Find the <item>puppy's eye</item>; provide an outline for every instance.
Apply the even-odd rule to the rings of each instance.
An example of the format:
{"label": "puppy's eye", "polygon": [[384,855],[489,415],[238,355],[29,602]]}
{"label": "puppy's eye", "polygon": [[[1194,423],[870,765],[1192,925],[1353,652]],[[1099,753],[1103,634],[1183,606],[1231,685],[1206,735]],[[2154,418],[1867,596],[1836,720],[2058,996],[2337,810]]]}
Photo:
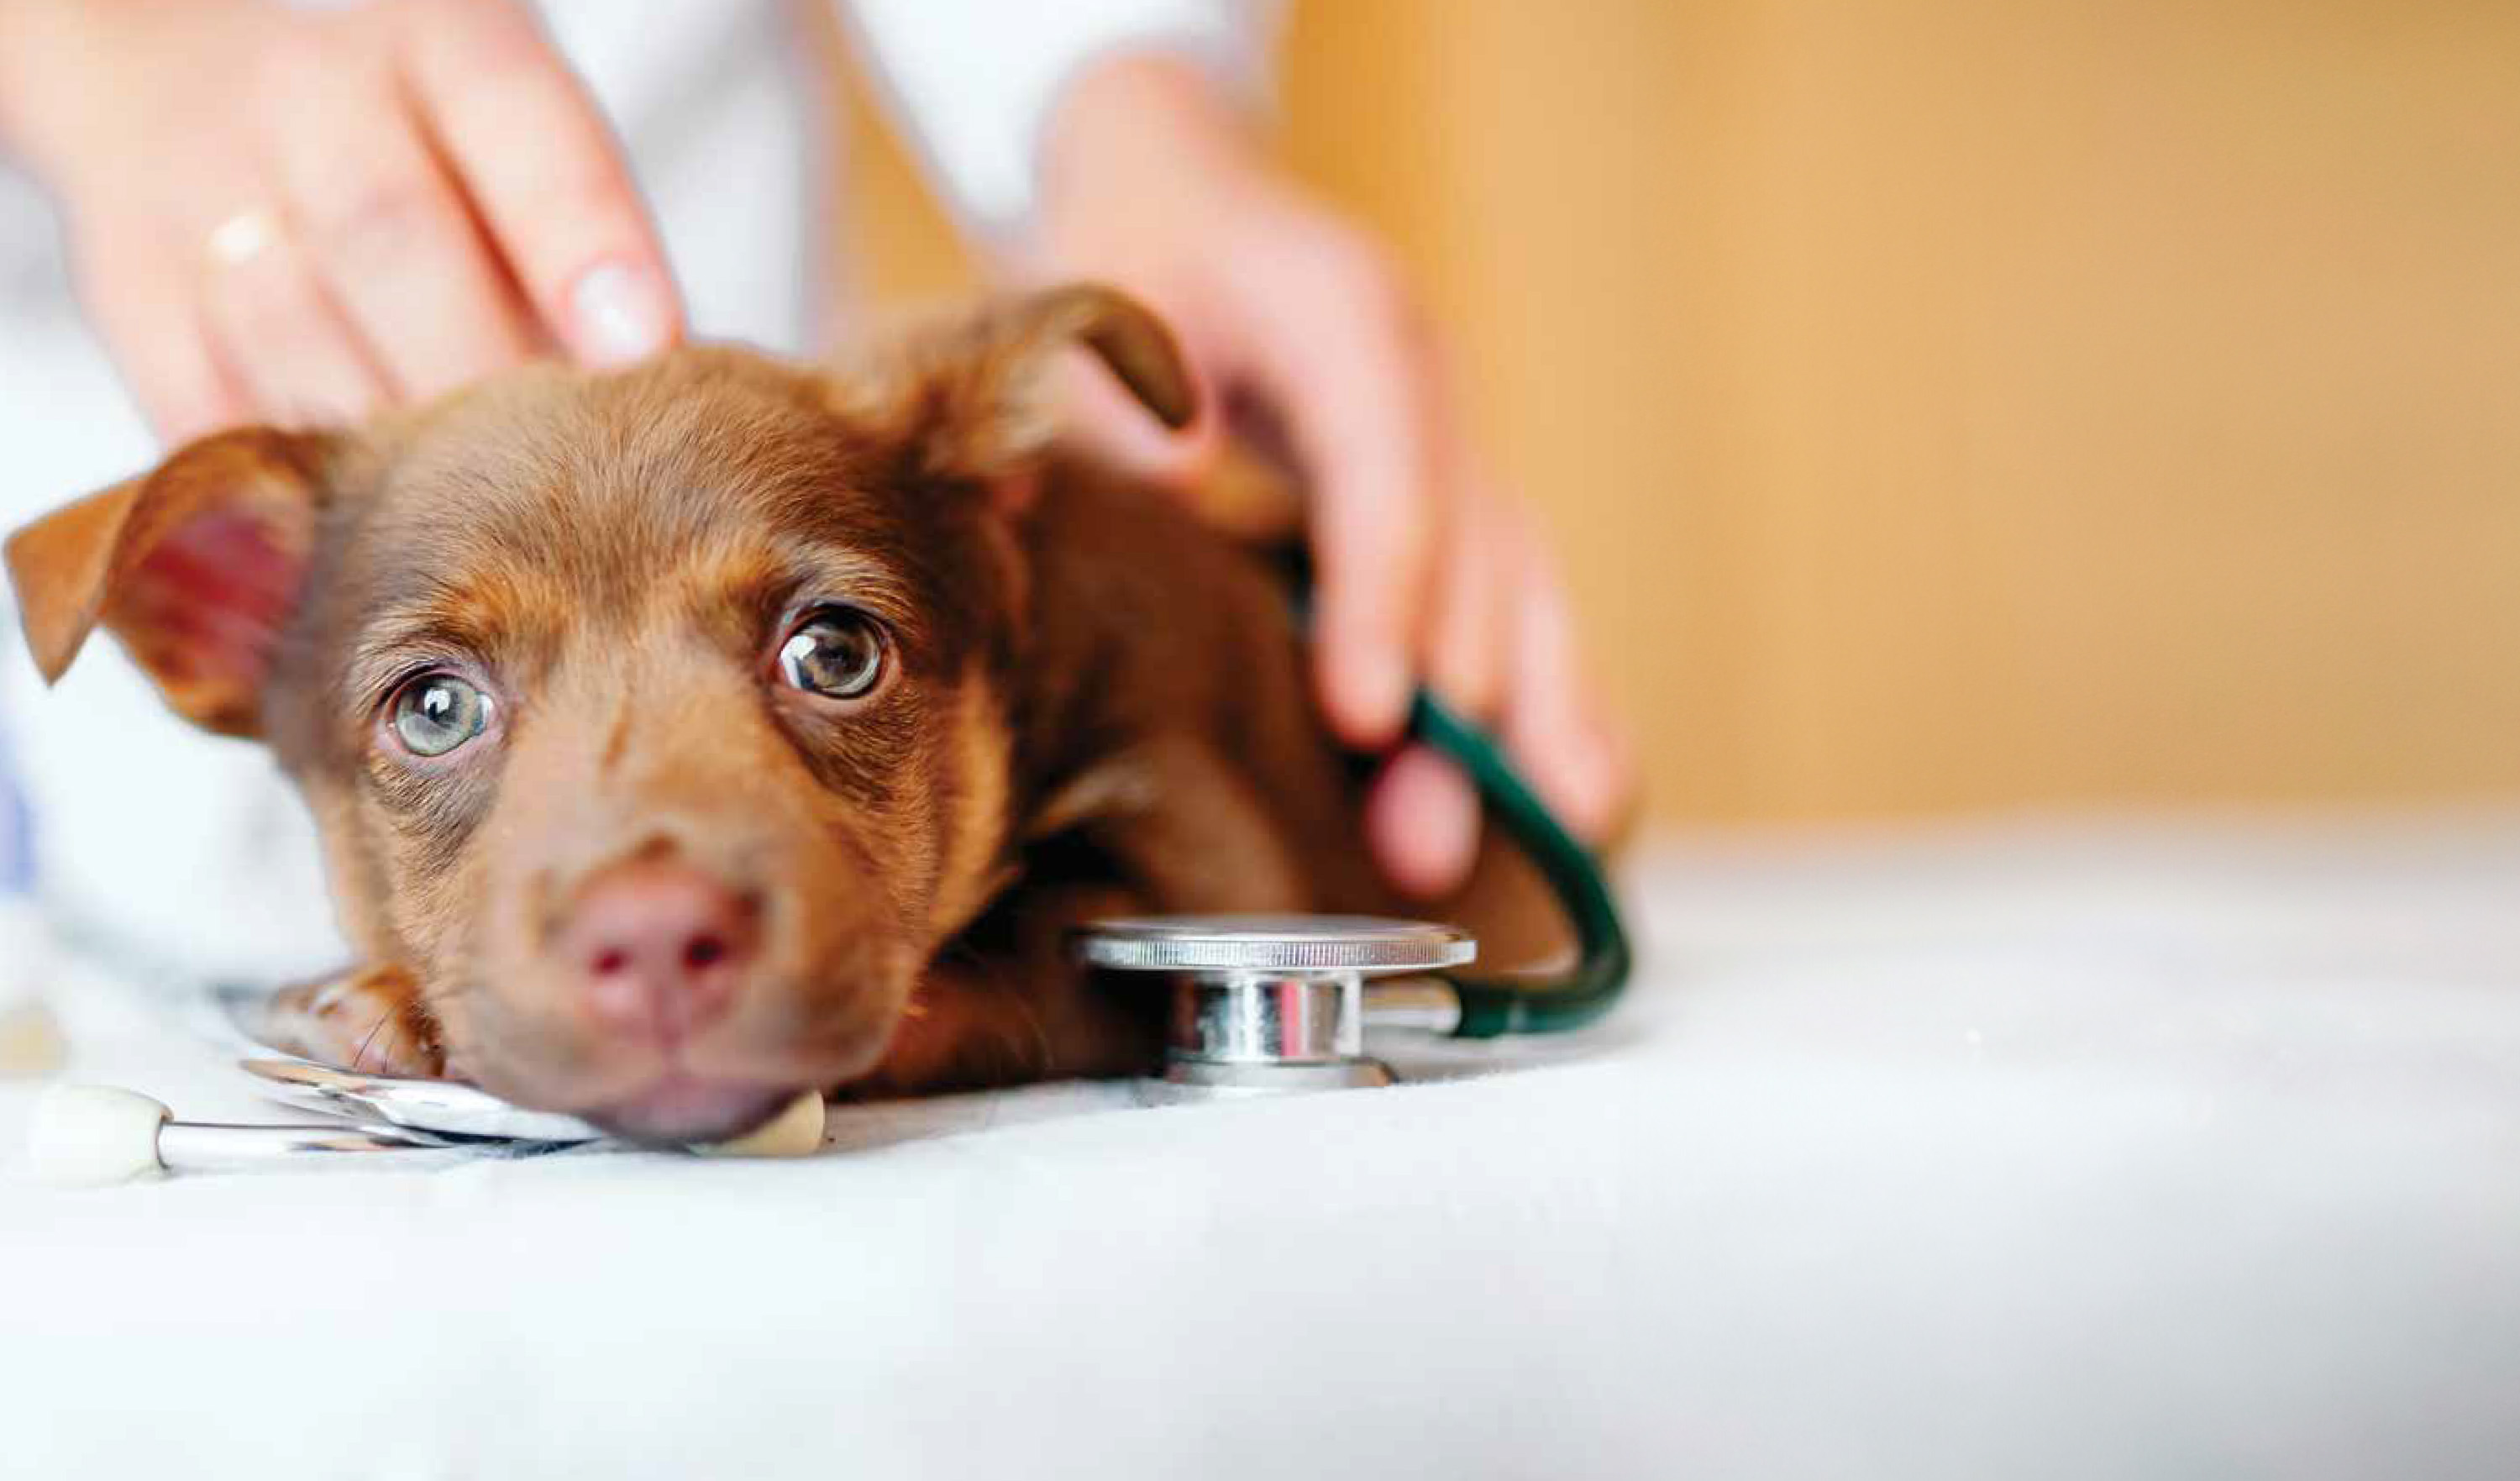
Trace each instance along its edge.
{"label": "puppy's eye", "polygon": [[428,674],[406,683],[393,699],[391,724],[397,738],[415,756],[435,757],[448,754],[485,732],[491,712],[491,699],[471,683],[449,674]]}
{"label": "puppy's eye", "polygon": [[874,690],[883,673],[886,643],[881,627],[864,613],[845,607],[823,607],[809,614],[781,645],[778,655],[780,673],[785,682],[801,691],[836,699],[860,698]]}

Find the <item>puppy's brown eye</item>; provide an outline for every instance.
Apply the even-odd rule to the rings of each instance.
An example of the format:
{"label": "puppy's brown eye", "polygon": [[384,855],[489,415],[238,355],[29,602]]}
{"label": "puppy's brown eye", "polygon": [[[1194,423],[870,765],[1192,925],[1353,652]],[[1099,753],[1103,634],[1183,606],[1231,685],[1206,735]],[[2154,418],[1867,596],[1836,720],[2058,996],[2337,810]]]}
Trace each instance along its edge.
{"label": "puppy's brown eye", "polygon": [[448,674],[424,675],[404,685],[393,701],[391,724],[397,738],[415,756],[435,757],[448,754],[485,732],[492,708],[489,697],[469,682]]}
{"label": "puppy's brown eye", "polygon": [[873,691],[882,675],[885,651],[884,633],[873,619],[848,607],[826,607],[813,612],[791,632],[779,649],[779,669],[784,680],[798,690],[835,699],[859,698]]}

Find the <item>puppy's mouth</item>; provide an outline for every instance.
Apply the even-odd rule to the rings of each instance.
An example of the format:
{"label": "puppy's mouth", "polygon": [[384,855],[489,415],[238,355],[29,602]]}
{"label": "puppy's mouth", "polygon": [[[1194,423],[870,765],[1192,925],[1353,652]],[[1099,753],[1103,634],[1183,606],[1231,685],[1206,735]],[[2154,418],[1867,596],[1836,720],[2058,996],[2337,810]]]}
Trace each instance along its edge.
{"label": "puppy's mouth", "polygon": [[779,1089],[672,1072],[664,1075],[634,1094],[581,1112],[581,1116],[613,1135],[649,1144],[677,1144],[722,1142],[747,1133],[766,1123],[798,1095],[797,1087]]}

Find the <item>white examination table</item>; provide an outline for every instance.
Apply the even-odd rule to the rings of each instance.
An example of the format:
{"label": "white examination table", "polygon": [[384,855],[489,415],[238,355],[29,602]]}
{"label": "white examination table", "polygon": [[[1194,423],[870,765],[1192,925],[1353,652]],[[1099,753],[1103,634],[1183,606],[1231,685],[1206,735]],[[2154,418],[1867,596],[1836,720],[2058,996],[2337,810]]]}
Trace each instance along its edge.
{"label": "white examination table", "polygon": [[[606,1152],[411,1170],[202,1177],[85,1193],[36,1189],[0,1167],[0,1476],[2509,1476],[2520,1472],[2520,812],[2407,819],[2006,824],[1898,833],[1667,842],[1630,872],[1646,966],[1630,1006],[1600,1030],[1532,1051],[1513,1071],[1379,1092],[1142,1111],[1116,1087],[1069,1087],[841,1113],[822,1158],[752,1164]],[[128,992],[97,980],[64,992],[81,1077],[133,1085],[202,1118],[257,1113],[249,1085]],[[15,1161],[32,1088],[0,1085],[0,1157]]]}

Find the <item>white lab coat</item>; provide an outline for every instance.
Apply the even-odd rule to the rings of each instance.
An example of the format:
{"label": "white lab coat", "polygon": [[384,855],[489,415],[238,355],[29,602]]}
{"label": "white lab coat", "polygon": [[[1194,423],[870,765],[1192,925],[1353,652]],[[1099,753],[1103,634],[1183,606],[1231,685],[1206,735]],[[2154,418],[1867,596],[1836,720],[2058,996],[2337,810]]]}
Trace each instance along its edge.
{"label": "white lab coat", "polygon": [[[112,643],[95,643],[57,691],[44,695],[15,632],[0,632],[0,724],[9,728],[34,823],[39,895],[59,920],[136,959],[190,973],[268,977],[319,970],[340,959],[307,818],[260,746],[203,737],[176,722]],[[612,121],[658,222],[697,335],[802,352],[821,303],[818,190],[832,174],[796,14],[778,0],[543,0],[545,23]],[[842,8],[851,29],[964,218],[984,232],[1011,229],[1028,208],[1037,135],[1063,83],[1087,63],[1121,49],[1163,49],[1247,86],[1260,74],[1267,8],[1227,0],[858,0]],[[0,438],[9,475],[0,481],[0,522],[9,527],[147,467],[158,450],[71,302],[57,226],[43,198],[0,163]]]}

